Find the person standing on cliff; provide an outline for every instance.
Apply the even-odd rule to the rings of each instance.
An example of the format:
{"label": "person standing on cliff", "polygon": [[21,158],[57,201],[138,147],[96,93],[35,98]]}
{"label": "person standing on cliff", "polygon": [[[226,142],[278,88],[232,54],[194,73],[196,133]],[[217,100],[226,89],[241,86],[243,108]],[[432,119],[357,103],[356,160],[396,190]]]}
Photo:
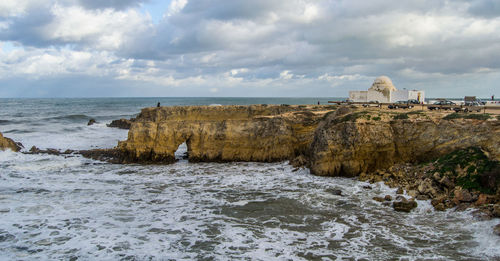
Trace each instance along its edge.
{"label": "person standing on cliff", "polygon": [[157,105],[157,107],[160,107],[160,102],[158,102]]}

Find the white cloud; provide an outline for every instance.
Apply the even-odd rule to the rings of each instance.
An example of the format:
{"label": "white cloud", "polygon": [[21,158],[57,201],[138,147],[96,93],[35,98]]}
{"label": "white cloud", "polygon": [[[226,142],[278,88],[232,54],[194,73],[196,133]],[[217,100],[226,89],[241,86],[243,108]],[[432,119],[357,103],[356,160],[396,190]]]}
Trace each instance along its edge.
{"label": "white cloud", "polygon": [[280,74],[280,78],[285,80],[289,80],[293,78],[291,77],[295,76],[287,70],[283,71]]}
{"label": "white cloud", "polygon": [[[211,89],[217,88],[219,94],[226,94],[230,90],[243,95],[254,89],[270,94],[287,95],[290,87],[300,94],[300,84],[310,87],[309,95],[324,95],[325,91],[334,91],[336,96],[347,95],[346,89],[370,82],[378,75],[386,74],[399,78],[397,82],[411,85],[426,79],[435,79],[441,83],[446,79],[455,79],[473,73],[488,73],[490,82],[500,73],[500,17],[486,7],[491,0],[450,1],[427,0],[408,2],[393,0],[374,0],[369,2],[360,0],[264,0],[242,1],[208,0],[173,0],[163,13],[166,17],[157,24],[153,24],[147,10],[141,9],[142,0],[111,1],[55,0],[2,0],[0,6],[0,41],[14,43],[16,48],[0,54],[0,80],[15,76],[24,76],[28,78],[55,78],[71,75],[81,75],[101,77],[135,85],[142,83],[149,85],[198,91],[209,94]],[[433,85],[433,89],[440,89],[439,85]]]}
{"label": "white cloud", "polygon": [[116,11],[111,9],[97,10],[89,10],[76,6],[67,7],[56,5],[51,9],[54,16],[54,20],[43,28],[43,32],[48,38],[65,42],[73,42],[77,43],[81,42],[88,43],[97,48],[110,50],[119,48],[125,41],[130,40],[133,34],[139,34],[143,31],[147,30],[150,25],[146,17],[139,14],[136,10]]}
{"label": "white cloud", "polygon": [[188,2],[188,0],[172,0],[168,8],[168,10],[166,14],[167,16],[171,16],[176,14],[180,12],[186,5]]}

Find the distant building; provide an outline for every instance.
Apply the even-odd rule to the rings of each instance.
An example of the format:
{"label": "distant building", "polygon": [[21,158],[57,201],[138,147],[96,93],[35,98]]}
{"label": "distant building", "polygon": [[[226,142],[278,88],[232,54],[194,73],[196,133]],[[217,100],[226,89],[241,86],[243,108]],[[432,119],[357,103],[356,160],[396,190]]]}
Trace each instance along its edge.
{"label": "distant building", "polygon": [[397,90],[388,76],[381,76],[376,78],[374,82],[370,88],[366,91],[349,91],[349,99],[354,102],[367,102],[376,101],[380,103],[391,103],[402,100],[405,101],[412,99],[422,102],[425,100],[425,92],[418,90]]}

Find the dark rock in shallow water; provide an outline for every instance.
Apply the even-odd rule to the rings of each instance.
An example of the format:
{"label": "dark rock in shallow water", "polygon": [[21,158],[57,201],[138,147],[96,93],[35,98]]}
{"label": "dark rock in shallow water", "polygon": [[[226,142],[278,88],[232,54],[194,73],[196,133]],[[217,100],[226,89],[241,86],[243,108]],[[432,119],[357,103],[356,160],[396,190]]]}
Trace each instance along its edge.
{"label": "dark rock in shallow water", "polygon": [[499,237],[500,235],[500,224],[499,224],[495,226],[493,230],[494,234],[498,235]]}
{"label": "dark rock in shallow water", "polygon": [[402,212],[409,212],[413,209],[417,207],[417,202],[413,200],[409,200],[403,199],[401,201],[397,201],[393,202],[393,206],[394,210]]}
{"label": "dark rock in shallow water", "polygon": [[96,120],[92,118],[92,119],[89,120],[87,125],[89,126],[94,124],[95,122],[96,124]]}
{"label": "dark rock in shallow water", "polygon": [[107,124],[108,127],[112,127],[122,129],[130,129],[131,125],[133,121],[132,119],[130,120],[124,119],[120,119],[118,120],[114,120],[109,124]]}
{"label": "dark rock in shallow water", "polygon": [[331,194],[339,196],[342,196],[342,191],[338,189],[327,189],[326,191]]}

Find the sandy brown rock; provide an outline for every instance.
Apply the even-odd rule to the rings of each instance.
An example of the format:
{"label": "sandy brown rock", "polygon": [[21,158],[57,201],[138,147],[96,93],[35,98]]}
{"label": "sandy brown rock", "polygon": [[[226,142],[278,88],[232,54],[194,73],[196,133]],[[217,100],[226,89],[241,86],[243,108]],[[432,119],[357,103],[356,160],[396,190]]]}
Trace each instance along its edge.
{"label": "sandy brown rock", "polygon": [[15,142],[11,139],[3,136],[1,132],[0,134],[0,150],[4,150],[9,149],[15,152],[17,152],[21,150],[21,144]]}
{"label": "sandy brown rock", "polygon": [[167,163],[175,161],[174,154],[180,144],[186,142],[188,149],[189,160],[193,162],[202,161],[252,161],[269,162],[293,159],[305,153],[311,143],[314,131],[324,113],[316,112],[312,108],[307,109],[301,106],[253,105],[249,106],[188,106],[149,108],[143,109],[141,113],[132,124],[126,141],[119,143],[119,149],[123,152],[125,162],[156,162]]}
{"label": "sandy brown rock", "polygon": [[128,120],[123,118],[118,120],[114,120],[109,124],[106,125],[109,127],[123,129],[130,129],[131,125],[133,121],[133,119]]}
{"label": "sandy brown rock", "polygon": [[[382,169],[387,169],[397,163],[418,162],[430,160],[456,149],[473,146],[480,147],[494,159],[500,159],[500,121],[464,120],[456,120],[452,121],[430,116],[424,113],[406,115],[407,119],[398,119],[398,115],[369,111],[352,111],[341,115],[332,114],[323,122],[319,126],[315,133],[314,140],[309,151],[309,167],[313,174],[325,176],[356,176],[363,172],[367,173]],[[447,183],[444,179],[442,182]]]}

